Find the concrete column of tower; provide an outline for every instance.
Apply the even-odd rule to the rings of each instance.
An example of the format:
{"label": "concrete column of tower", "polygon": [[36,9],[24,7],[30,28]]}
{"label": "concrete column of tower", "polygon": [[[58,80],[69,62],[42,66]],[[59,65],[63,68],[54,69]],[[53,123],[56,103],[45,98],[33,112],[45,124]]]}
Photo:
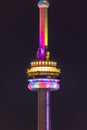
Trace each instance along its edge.
{"label": "concrete column of tower", "polygon": [[51,127],[50,118],[50,92],[49,91],[45,89],[44,91],[44,89],[40,89],[38,92],[38,130],[51,130],[50,127],[51,129],[50,125]]}

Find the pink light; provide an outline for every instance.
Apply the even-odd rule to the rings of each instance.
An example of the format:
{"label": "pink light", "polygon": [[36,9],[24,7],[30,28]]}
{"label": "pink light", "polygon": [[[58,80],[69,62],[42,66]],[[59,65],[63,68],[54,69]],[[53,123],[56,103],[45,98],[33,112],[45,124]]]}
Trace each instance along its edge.
{"label": "pink light", "polygon": [[28,88],[31,90],[44,89],[56,90],[59,89],[60,85],[59,87],[59,80],[55,79],[34,79],[30,80],[27,81],[29,81]]}
{"label": "pink light", "polygon": [[44,31],[45,27],[44,22],[44,9],[42,8],[40,8],[40,46],[43,47],[44,47]]}
{"label": "pink light", "polygon": [[[48,21],[47,14],[48,10],[47,12],[47,7],[40,7],[40,47],[43,47],[48,46]],[[44,6],[44,3],[45,2],[46,2],[47,1],[45,1],[41,3],[43,3]],[[47,3],[47,4],[48,4],[49,3]]]}

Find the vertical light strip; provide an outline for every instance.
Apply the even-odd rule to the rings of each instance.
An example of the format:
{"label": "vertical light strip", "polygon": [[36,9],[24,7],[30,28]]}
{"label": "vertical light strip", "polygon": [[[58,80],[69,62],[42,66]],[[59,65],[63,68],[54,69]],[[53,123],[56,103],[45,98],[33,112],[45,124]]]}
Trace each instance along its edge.
{"label": "vertical light strip", "polygon": [[48,12],[46,11],[48,11],[46,7],[45,10],[45,17],[44,15],[45,19],[45,33],[44,31],[45,35],[45,46],[48,46],[48,17],[47,16]]}
{"label": "vertical light strip", "polygon": [[44,8],[40,8],[40,46],[43,47],[44,47],[44,31],[45,27],[44,22]]}
{"label": "vertical light strip", "polygon": [[43,47],[48,46],[48,9],[47,5],[45,6],[44,7],[44,2],[46,2],[46,0],[42,0],[39,2],[42,2],[43,6],[40,7],[40,28],[39,26],[40,30],[40,47],[41,47],[45,48]]}
{"label": "vertical light strip", "polygon": [[46,130],[50,130],[50,92],[48,91],[46,91]]}

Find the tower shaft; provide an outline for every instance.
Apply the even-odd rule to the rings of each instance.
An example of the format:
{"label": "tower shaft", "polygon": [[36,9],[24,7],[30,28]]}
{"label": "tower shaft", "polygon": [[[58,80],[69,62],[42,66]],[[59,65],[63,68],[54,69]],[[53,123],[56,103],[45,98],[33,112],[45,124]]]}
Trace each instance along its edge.
{"label": "tower shaft", "polygon": [[40,24],[39,25],[39,30],[40,36],[39,41],[40,39],[39,44],[40,42],[40,47],[42,47],[43,48],[48,46],[48,16],[47,18],[48,14],[48,8],[46,7],[40,7],[39,12],[40,19],[39,20]]}
{"label": "tower shaft", "polygon": [[50,114],[50,92],[47,90],[40,89],[38,92],[38,130],[51,130]]}
{"label": "tower shaft", "polygon": [[40,60],[46,60],[47,59],[47,55],[50,55],[48,54],[50,53],[47,54],[48,42],[48,12],[49,2],[46,0],[41,0],[38,2],[39,12],[39,49],[37,54],[37,58]]}
{"label": "tower shaft", "polygon": [[49,4],[48,0],[39,0],[38,4],[39,10],[39,43],[39,47],[37,51],[36,59],[32,62],[31,63],[30,68],[27,69],[28,83],[29,81],[28,88],[33,91],[38,91],[38,130],[51,130],[51,126],[50,109],[50,91],[54,91],[58,90],[60,86],[59,85],[59,80],[60,82],[59,76],[61,72],[59,68],[57,68],[57,62],[51,61],[50,58],[50,52],[48,50],[48,10]]}

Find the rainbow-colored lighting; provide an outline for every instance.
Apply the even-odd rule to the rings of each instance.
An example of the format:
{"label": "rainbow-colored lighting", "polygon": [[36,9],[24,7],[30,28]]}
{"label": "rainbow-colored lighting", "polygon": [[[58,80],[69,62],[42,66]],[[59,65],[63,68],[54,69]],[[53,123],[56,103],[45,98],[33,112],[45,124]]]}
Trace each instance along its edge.
{"label": "rainbow-colored lighting", "polygon": [[48,14],[49,0],[39,0],[38,4],[39,10],[39,46],[36,55],[36,59],[30,63],[30,67],[27,69],[28,85],[28,89],[32,91],[38,91],[38,130],[49,130],[51,129],[50,114],[50,91],[55,91],[59,89],[60,87],[60,83],[59,85],[60,79],[60,75],[61,71],[58,67],[57,69],[57,62],[54,62],[56,61],[50,59],[50,54],[48,46]]}
{"label": "rainbow-colored lighting", "polygon": [[38,79],[31,79],[27,81],[29,81],[28,88],[31,90],[44,89],[49,89],[50,91],[54,90],[52,91],[57,90],[59,89],[59,82],[58,84],[59,80],[57,79],[49,79],[45,78],[42,78]]}
{"label": "rainbow-colored lighting", "polygon": [[39,26],[40,32],[39,30],[40,34],[39,36],[40,36],[39,40],[40,39],[39,43],[40,41],[40,47],[44,49],[44,48],[48,46],[48,11],[47,10],[49,6],[49,4],[47,0],[40,0],[38,4],[39,8],[39,11],[40,15],[39,13],[40,17]]}
{"label": "rainbow-colored lighting", "polygon": [[41,2],[45,2],[49,0],[47,0],[38,0]]}
{"label": "rainbow-colored lighting", "polygon": [[39,0],[38,4],[39,10],[39,20],[40,18],[39,23],[39,47],[37,51],[37,53],[36,60],[35,60],[32,62],[31,63],[30,68],[27,69],[28,83],[29,81],[28,87],[31,91],[32,90],[38,91],[38,89],[45,89],[49,91],[54,91],[58,89],[59,89],[59,76],[61,72],[62,71],[58,68],[57,67],[57,63],[55,61],[51,61],[49,57],[50,57],[50,52],[48,50],[48,10],[49,4],[48,0]]}

